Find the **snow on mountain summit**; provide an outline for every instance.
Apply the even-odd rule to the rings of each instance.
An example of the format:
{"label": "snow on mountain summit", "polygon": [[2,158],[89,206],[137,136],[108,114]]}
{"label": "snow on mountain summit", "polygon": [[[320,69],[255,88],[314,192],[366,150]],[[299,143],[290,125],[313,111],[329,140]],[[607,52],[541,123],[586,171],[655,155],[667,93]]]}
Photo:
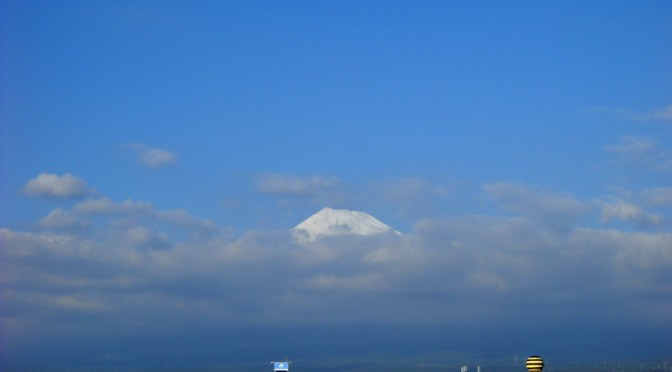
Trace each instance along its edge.
{"label": "snow on mountain summit", "polygon": [[334,209],[325,207],[292,229],[292,233],[299,241],[313,241],[325,237],[340,235],[355,235],[368,236],[389,233],[399,234],[399,233],[367,213],[343,209]]}

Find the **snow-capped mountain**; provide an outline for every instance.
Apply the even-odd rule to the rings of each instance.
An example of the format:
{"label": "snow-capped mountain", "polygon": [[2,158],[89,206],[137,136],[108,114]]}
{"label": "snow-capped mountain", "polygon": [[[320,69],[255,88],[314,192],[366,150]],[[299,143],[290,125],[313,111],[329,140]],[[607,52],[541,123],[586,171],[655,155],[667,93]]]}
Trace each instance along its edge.
{"label": "snow-capped mountain", "polygon": [[343,209],[334,209],[326,207],[292,229],[292,234],[300,241],[304,242],[309,241],[314,241],[326,237],[342,235],[352,235],[369,236],[390,233],[401,234],[367,213]]}

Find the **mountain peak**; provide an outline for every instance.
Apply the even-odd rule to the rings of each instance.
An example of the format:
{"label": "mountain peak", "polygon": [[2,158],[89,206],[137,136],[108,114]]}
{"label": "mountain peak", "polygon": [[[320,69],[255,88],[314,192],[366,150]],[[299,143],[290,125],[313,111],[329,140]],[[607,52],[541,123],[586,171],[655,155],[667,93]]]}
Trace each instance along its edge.
{"label": "mountain peak", "polygon": [[368,236],[382,234],[392,232],[398,234],[399,233],[367,213],[363,212],[344,209],[334,209],[325,207],[292,229],[293,234],[299,241],[314,241],[324,237],[343,235],[353,235]]}

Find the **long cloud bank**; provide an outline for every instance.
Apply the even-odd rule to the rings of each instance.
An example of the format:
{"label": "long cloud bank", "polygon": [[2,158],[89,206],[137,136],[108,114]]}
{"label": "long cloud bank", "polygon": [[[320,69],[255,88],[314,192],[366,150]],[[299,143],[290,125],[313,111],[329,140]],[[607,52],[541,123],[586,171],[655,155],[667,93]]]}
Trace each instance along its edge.
{"label": "long cloud bank", "polygon": [[206,330],[245,325],[294,325],[355,323],[497,325],[537,324],[541,325],[624,324],[669,327],[672,316],[672,235],[664,229],[642,230],[579,224],[580,216],[588,208],[605,208],[599,203],[582,203],[570,196],[507,183],[485,185],[484,193],[510,215],[466,215],[418,220],[411,232],[401,236],[329,238],[309,244],[300,244],[286,231],[250,231],[238,237],[209,220],[199,219],[182,210],[160,211],[149,203],[129,200],[118,202],[105,198],[84,200],[69,209],[57,208],[44,218],[33,231],[0,230],[3,333],[16,344],[86,335],[136,334]]}

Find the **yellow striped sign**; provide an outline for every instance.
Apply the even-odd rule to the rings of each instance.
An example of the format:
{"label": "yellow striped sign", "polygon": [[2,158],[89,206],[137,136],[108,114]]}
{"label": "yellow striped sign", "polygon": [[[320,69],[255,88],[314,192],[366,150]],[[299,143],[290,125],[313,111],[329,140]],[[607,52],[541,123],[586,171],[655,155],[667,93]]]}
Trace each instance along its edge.
{"label": "yellow striped sign", "polygon": [[541,372],[544,366],[544,363],[541,357],[537,356],[530,356],[527,360],[526,365],[527,369],[531,372]]}

